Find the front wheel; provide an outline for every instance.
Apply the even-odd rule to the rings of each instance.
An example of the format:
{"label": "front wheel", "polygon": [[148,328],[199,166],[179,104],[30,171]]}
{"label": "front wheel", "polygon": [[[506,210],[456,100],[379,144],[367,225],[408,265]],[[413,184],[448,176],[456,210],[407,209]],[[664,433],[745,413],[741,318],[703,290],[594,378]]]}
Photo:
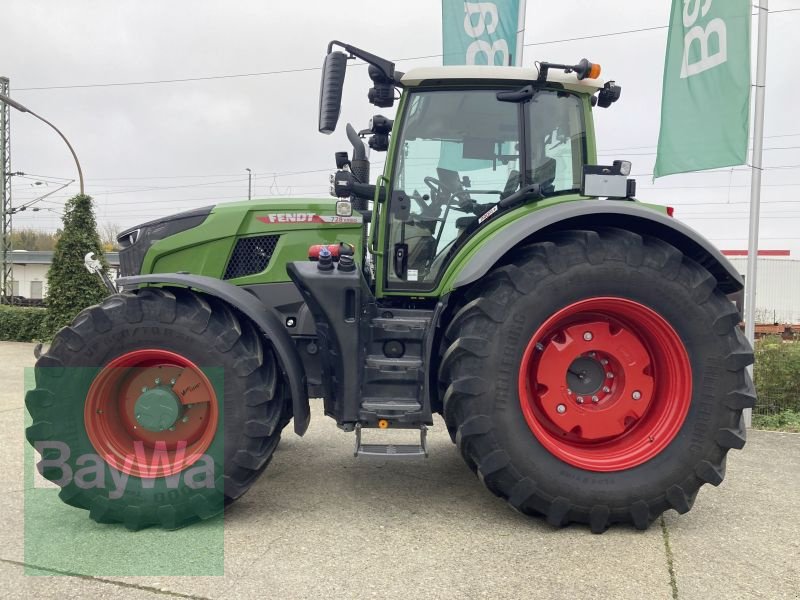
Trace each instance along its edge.
{"label": "front wheel", "polygon": [[603,532],[610,524],[629,522],[642,530],[667,508],[687,513],[703,483],[719,484],[723,480],[727,450],[745,445],[742,409],[754,405],[754,387],[744,368],[752,362],[752,352],[738,328],[739,316],[735,307],[716,287],[716,281],[704,268],[664,241],[614,229],[564,232],[520,250],[509,263],[495,269],[472,289],[447,330],[440,371],[445,419],[465,459],[489,489],[523,513],[544,515],[551,524],[588,523],[594,532]]}
{"label": "front wheel", "polygon": [[71,325],[59,331],[47,353],[41,356],[35,367],[36,387],[25,396],[33,423],[27,430],[27,438],[41,454],[40,472],[61,486],[60,499],[71,505],[89,510],[90,518],[100,522],[121,522],[133,530],[156,524],[171,529],[221,513],[225,504],[237,499],[251,486],[270,461],[284,424],[286,401],[282,377],[270,347],[251,323],[241,318],[223,303],[188,290],[147,289],[113,296],[79,314]]}

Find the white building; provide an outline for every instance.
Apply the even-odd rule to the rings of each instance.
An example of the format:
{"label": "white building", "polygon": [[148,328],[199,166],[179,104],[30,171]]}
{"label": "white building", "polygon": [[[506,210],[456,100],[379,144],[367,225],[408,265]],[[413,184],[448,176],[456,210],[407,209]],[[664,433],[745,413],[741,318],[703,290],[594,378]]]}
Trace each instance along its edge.
{"label": "white building", "polygon": [[[800,260],[784,258],[759,257],[757,265],[755,314],[757,323],[764,324],[772,323],[787,324],[800,324]],[[729,256],[729,260],[742,275],[746,275],[747,265],[747,257]]]}
{"label": "white building", "polygon": [[[12,295],[33,299],[41,299],[47,297],[47,273],[53,258],[53,251],[35,251],[15,250],[12,252],[13,258],[13,266]],[[118,270],[119,266],[118,252],[106,252],[105,256],[112,269],[112,276],[116,275],[113,271]]]}

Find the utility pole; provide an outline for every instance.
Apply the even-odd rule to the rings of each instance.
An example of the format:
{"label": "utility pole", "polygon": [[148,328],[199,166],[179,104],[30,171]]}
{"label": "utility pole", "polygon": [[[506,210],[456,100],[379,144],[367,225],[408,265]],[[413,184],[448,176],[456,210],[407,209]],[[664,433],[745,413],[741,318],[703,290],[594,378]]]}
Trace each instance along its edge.
{"label": "utility pole", "polygon": [[[11,166],[10,129],[10,107],[4,103],[0,103],[0,222],[0,253],[2,257],[1,290],[0,303],[13,303],[13,264],[12,243]],[[6,77],[0,77],[0,94],[8,97],[10,89],[10,80]]]}
{"label": "utility pole", "polygon": [[[755,348],[755,312],[759,230],[761,179],[763,144],[765,92],[768,15],[768,0],[761,0],[757,6],[758,14],[757,65],[756,73],[753,142],[750,210],[749,229],[748,258],[745,281],[745,336]],[[752,409],[745,409],[743,414],[746,427],[751,426]],[[747,368],[752,377],[752,365]]]}
{"label": "utility pole", "polygon": [[250,168],[245,168],[248,173],[248,200],[252,200],[252,172]]}

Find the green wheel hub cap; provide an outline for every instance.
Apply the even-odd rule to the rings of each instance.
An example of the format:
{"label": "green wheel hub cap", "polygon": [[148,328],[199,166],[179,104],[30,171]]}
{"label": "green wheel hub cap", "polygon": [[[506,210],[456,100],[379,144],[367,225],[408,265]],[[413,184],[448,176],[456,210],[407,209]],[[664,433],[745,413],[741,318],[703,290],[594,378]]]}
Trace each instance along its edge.
{"label": "green wheel hub cap", "polygon": [[169,388],[161,387],[156,387],[145,391],[140,395],[135,404],[135,416],[140,426],[150,431],[157,432],[167,430],[174,425],[179,416],[181,407],[179,399]]}

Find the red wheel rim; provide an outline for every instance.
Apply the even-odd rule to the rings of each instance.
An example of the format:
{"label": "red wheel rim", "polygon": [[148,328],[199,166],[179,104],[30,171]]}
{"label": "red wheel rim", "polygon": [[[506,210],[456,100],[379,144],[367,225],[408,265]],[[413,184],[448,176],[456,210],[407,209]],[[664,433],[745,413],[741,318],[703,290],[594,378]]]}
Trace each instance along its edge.
{"label": "red wheel rim", "polygon": [[646,306],[623,298],[599,297],[579,301],[556,312],[534,333],[524,353],[519,374],[519,393],[522,410],[529,428],[540,443],[558,458],[574,466],[591,471],[609,472],[633,468],[655,457],[674,439],[685,420],[691,402],[692,376],[689,358],[679,336],[664,318]]}
{"label": "red wheel rim", "polygon": [[[118,357],[102,368],[94,380],[88,392],[84,412],[85,427],[90,440],[98,454],[114,469],[141,478],[166,477],[180,472],[200,459],[211,444],[216,434],[219,415],[217,396],[211,383],[199,367],[184,357],[169,351],[157,349],[145,349],[130,352]],[[163,397],[174,398],[174,410],[177,416],[169,428],[157,430],[143,426],[140,413],[142,405],[137,403],[147,390],[155,390]]]}

